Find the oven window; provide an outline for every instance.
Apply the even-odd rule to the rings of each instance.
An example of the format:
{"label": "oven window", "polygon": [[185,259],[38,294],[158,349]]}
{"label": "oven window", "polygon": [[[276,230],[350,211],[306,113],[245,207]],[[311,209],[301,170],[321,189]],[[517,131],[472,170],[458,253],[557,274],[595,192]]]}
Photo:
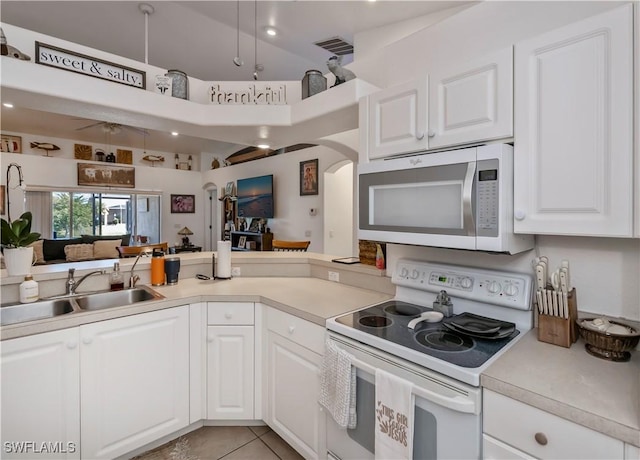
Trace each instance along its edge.
{"label": "oven window", "polygon": [[[373,454],[375,449],[375,428],[374,424],[376,420],[375,411],[375,385],[360,377],[356,379],[356,402],[357,424],[356,428],[347,430],[349,437]],[[437,450],[437,424],[435,415],[416,405],[414,415],[414,435],[413,458],[423,460],[436,460]]]}

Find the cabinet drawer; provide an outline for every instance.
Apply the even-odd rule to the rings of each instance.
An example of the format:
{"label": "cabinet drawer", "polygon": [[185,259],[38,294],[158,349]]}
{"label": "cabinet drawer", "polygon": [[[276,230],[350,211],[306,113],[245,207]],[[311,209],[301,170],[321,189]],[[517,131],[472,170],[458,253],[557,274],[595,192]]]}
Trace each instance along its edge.
{"label": "cabinet drawer", "polygon": [[483,390],[483,432],[535,457],[548,459],[557,458],[604,459],[623,458],[624,452],[624,443],[603,434],[491,391]]}
{"label": "cabinet drawer", "polygon": [[273,308],[267,308],[267,328],[272,331],[292,341],[321,355],[325,354],[324,353],[325,328],[292,315]]}
{"label": "cabinet drawer", "polygon": [[254,325],[254,304],[251,302],[207,302],[207,325]]}

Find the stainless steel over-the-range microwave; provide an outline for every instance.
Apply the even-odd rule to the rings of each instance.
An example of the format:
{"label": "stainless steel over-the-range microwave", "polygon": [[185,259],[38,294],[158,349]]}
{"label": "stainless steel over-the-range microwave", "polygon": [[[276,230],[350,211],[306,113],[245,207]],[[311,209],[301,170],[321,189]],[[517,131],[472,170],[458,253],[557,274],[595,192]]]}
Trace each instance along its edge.
{"label": "stainless steel over-the-range microwave", "polygon": [[513,146],[506,144],[492,144],[456,150],[371,161],[358,165],[359,238],[383,242],[507,253],[513,254],[533,248],[533,235],[521,235],[513,233]]}

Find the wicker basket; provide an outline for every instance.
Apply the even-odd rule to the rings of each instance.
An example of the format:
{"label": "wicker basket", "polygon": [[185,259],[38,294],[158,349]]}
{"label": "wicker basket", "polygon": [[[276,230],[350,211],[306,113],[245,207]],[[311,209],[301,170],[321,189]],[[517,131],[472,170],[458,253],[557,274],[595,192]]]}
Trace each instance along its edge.
{"label": "wicker basket", "polygon": [[582,325],[582,321],[591,321],[596,318],[581,318],[576,321],[580,335],[586,343],[585,347],[587,351],[594,356],[604,359],[617,362],[625,362],[630,360],[631,355],[630,350],[634,349],[640,341],[640,332],[634,328],[625,324],[610,320],[607,320],[612,324],[619,325],[628,328],[632,333],[628,335],[609,333],[595,330]]}

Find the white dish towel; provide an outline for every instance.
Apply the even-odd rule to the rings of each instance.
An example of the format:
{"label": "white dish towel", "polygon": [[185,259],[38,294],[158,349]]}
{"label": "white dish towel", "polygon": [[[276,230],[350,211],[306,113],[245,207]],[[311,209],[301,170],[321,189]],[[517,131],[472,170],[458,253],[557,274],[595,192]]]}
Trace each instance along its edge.
{"label": "white dish towel", "polygon": [[343,428],[355,428],[357,420],[356,415],[356,369],[352,365],[353,356],[340,348],[331,340],[326,340],[320,380],[320,394],[319,403],[326,408],[339,426]]}
{"label": "white dish towel", "polygon": [[376,369],[375,380],[376,421],[375,438],[375,459],[382,460],[412,459],[413,453],[414,409],[414,398],[412,394],[413,384],[407,381],[380,369]]}

